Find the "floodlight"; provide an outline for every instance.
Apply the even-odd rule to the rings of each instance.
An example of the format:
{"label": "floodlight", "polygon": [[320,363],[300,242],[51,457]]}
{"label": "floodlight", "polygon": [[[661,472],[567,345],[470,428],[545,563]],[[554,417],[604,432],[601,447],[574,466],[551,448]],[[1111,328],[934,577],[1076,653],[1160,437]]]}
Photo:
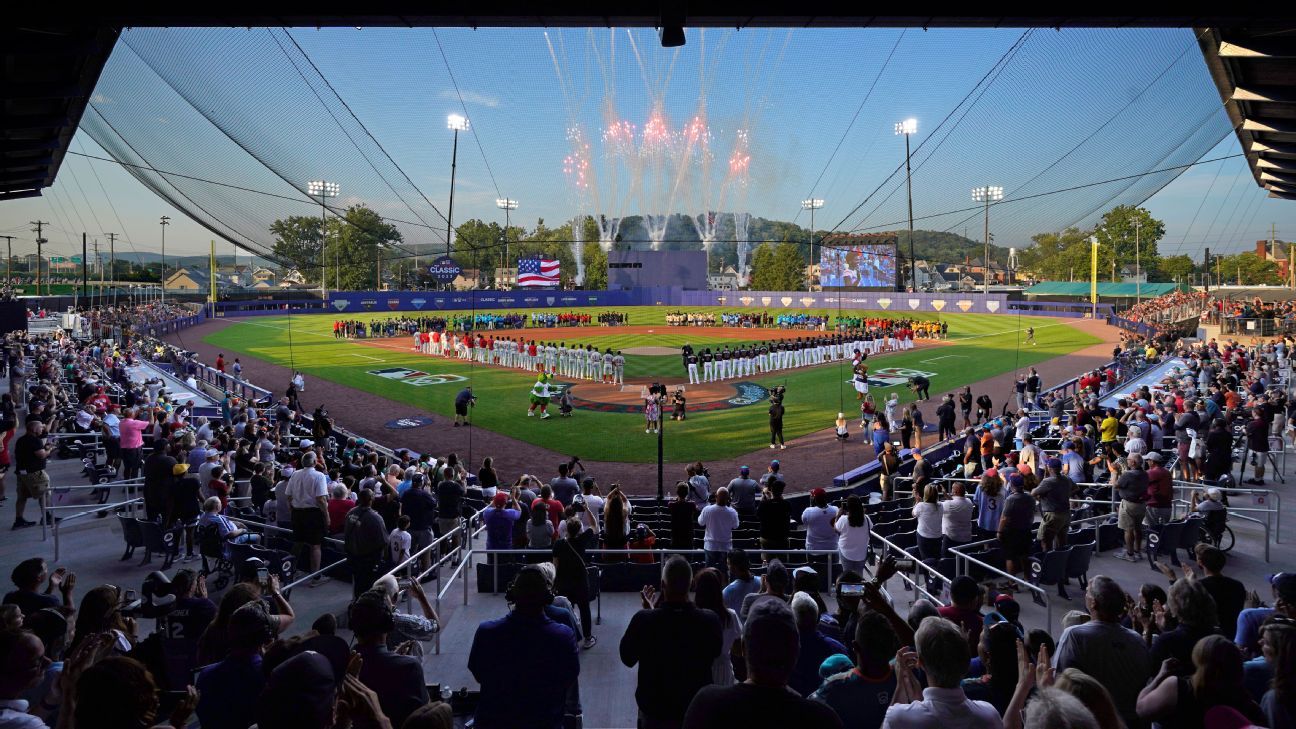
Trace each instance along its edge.
{"label": "floodlight", "polygon": [[518,209],[518,201],[516,200],[504,198],[500,198],[495,201],[497,208],[505,210],[514,210]]}
{"label": "floodlight", "polygon": [[1002,200],[1003,196],[1003,190],[1002,186],[984,186],[971,189],[974,202],[989,202]]}
{"label": "floodlight", "polygon": [[821,209],[824,205],[824,199],[808,199],[801,202],[802,209],[809,210]]}
{"label": "floodlight", "polygon": [[468,118],[460,114],[451,114],[447,116],[447,128],[457,131],[466,130],[469,126]]}
{"label": "floodlight", "polygon": [[320,180],[308,182],[308,194],[314,197],[337,197],[340,193],[340,185],[337,183]]}
{"label": "floodlight", "polygon": [[908,135],[916,133],[917,126],[917,122],[915,118],[911,118],[895,124],[895,134],[898,135],[903,134]]}

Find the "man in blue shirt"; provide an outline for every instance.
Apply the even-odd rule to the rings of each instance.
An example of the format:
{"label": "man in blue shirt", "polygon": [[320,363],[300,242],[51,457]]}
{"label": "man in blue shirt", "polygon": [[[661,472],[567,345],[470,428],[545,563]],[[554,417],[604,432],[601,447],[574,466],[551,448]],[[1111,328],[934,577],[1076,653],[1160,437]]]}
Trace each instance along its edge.
{"label": "man in blue shirt", "polygon": [[825,703],[834,710],[845,727],[880,727],[895,693],[897,681],[891,662],[900,646],[900,640],[886,617],[876,611],[868,610],[860,615],[852,644],[855,666],[853,670],[830,677],[810,698]]}
{"label": "man in blue shirt", "polygon": [[225,660],[202,668],[196,681],[199,697],[196,713],[203,727],[220,727],[228,729],[243,729],[255,723],[255,698],[261,694],[265,681],[262,665],[262,651],[274,640],[276,631],[263,606],[257,601],[241,607],[232,614],[227,628],[229,653]]}
{"label": "man in blue shirt", "polygon": [[[580,667],[576,637],[572,629],[547,617],[545,608],[554,597],[538,567],[532,565],[522,569],[509,588],[506,598],[513,607],[506,617],[480,623],[473,639],[467,666],[482,688],[475,714],[475,726],[481,729],[558,729],[562,727],[568,689],[578,678]],[[518,681],[519,676],[528,677],[526,681]]]}

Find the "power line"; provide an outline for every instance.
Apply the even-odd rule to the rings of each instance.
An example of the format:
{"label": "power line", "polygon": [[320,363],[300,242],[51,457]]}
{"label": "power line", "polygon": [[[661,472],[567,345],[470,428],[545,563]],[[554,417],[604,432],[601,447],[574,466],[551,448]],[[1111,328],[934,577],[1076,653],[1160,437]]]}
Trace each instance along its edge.
{"label": "power line", "polygon": [[[467,108],[456,80],[438,36],[436,28],[432,28],[432,35],[436,43],[447,72],[454,88],[464,114],[468,116]],[[478,147],[490,179],[498,197],[503,197],[483,148],[477,129],[477,125],[470,125],[470,130]]]}

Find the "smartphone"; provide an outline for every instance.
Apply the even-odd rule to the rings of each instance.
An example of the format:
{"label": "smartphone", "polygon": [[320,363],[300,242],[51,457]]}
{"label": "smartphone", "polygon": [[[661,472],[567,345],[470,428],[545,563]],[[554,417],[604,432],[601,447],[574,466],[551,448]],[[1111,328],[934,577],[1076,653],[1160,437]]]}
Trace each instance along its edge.
{"label": "smartphone", "polygon": [[263,567],[257,569],[257,577],[258,583],[264,586],[268,584],[268,580],[269,574],[268,568]]}
{"label": "smartphone", "polygon": [[850,583],[844,582],[838,584],[839,597],[849,598],[864,597],[865,591],[866,583]]}
{"label": "smartphone", "polygon": [[899,559],[895,561],[895,565],[898,572],[913,572],[916,568],[916,560],[912,559]]}
{"label": "smartphone", "polygon": [[137,595],[136,591],[132,589],[129,589],[124,592],[123,602],[129,603],[134,601]]}

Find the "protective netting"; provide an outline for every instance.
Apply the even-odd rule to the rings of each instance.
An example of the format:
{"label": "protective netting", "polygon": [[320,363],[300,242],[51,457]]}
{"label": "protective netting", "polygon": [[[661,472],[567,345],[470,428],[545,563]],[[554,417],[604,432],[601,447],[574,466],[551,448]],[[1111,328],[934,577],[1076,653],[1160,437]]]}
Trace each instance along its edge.
{"label": "protective netting", "polygon": [[[800,200],[826,198],[815,219],[821,229],[871,233],[907,227],[903,138],[892,134],[894,122],[917,116],[912,155],[915,228],[980,235],[982,209],[970,199],[973,186],[1002,185],[1006,196],[990,210],[996,245],[1024,247],[1034,234],[1093,224],[1109,206],[1144,202],[1230,133],[1229,123],[1189,30],[799,30],[691,31],[686,49],[662,49],[649,29],[490,30],[366,29],[362,45],[350,29],[129,29],[106,66],[81,127],[145,185],[222,237],[263,256],[273,244],[270,223],[290,215],[320,215],[320,202],[306,194],[309,180],[340,182],[342,195],[327,202],[334,215],[362,202],[400,230],[406,252],[438,250],[445,246],[449,145],[445,111],[472,111],[473,130],[460,133],[455,221],[493,217],[495,196],[522,197],[527,218],[593,215],[606,245],[627,216],[641,216],[654,245],[679,228],[734,261],[732,213],[807,224]],[[666,225],[674,213],[687,216],[688,226]]]}

